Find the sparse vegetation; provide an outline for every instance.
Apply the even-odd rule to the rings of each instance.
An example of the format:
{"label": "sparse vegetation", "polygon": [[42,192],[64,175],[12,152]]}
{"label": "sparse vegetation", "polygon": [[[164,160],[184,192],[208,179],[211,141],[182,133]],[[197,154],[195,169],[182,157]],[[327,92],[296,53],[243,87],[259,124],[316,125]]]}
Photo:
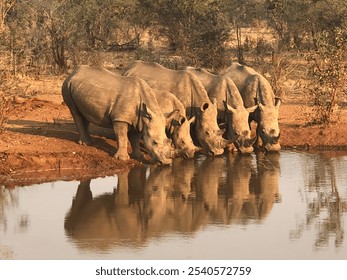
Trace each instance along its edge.
{"label": "sparse vegetation", "polygon": [[[269,79],[278,94],[284,91],[285,80],[295,67],[298,59],[302,59],[303,53],[310,58],[307,63],[308,72],[304,78],[314,83],[310,96],[316,105],[321,104],[311,117],[317,122],[329,123],[336,104],[344,86],[346,53],[341,44],[345,44],[346,34],[340,34],[338,40],[330,31],[344,31],[347,27],[347,2],[335,0],[179,0],[103,0],[29,0],[0,0],[0,73],[7,82],[14,81],[13,77],[22,76],[39,77],[43,75],[61,75],[80,64],[103,65],[109,67],[122,68],[134,59],[157,61],[171,68],[178,69],[188,65],[207,68],[215,72],[229,65],[233,59],[261,70],[265,68],[270,75]],[[273,35],[271,40],[255,31],[252,36],[246,34],[246,30],[266,30]],[[10,89],[2,84],[1,108],[6,108],[4,92]],[[2,110],[0,115],[5,115],[7,110]],[[292,60],[286,60],[289,52]]]}
{"label": "sparse vegetation", "polygon": [[336,109],[338,102],[343,95],[347,96],[347,92],[345,91],[343,86],[346,81],[345,59],[346,55],[347,33],[340,28],[336,28],[332,30],[323,31],[317,38],[317,50],[307,56],[310,72],[309,72],[312,83],[310,88],[311,98],[314,104],[314,108],[311,123],[323,124],[330,123],[333,117],[333,113]]}

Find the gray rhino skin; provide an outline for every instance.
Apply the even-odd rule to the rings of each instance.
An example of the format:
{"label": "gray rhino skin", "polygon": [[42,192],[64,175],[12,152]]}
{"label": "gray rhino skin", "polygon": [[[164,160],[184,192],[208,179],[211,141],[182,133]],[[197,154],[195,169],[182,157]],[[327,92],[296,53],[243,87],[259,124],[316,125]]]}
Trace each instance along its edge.
{"label": "gray rhino skin", "polygon": [[230,78],[213,74],[204,69],[200,68],[187,67],[187,71],[191,72],[199,78],[206,90],[210,99],[217,98],[218,116],[218,123],[226,123],[227,127],[227,134],[229,139],[237,139],[234,143],[238,150],[243,154],[249,153],[253,152],[253,145],[256,139],[256,137],[251,138],[251,130],[248,122],[250,113],[254,112],[258,105],[256,105],[246,109],[243,102],[240,92],[234,83]]}
{"label": "gray rhino skin", "polygon": [[122,160],[129,160],[127,148],[128,137],[127,136],[129,126],[129,139],[131,143],[133,151],[132,157],[139,159],[143,157],[140,151],[139,143],[142,136],[144,146],[155,162],[159,164],[172,164],[172,151],[171,142],[166,138],[165,127],[166,121],[160,109],[155,96],[152,90],[143,80],[133,77],[125,77],[114,74],[102,68],[92,68],[88,66],[79,66],[67,77],[62,86],[62,92],[63,98],[70,110],[80,136],[79,143],[89,145],[91,141],[88,129],[90,123],[100,126],[109,128],[113,128],[118,146],[115,158]]}
{"label": "gray rhino skin", "polygon": [[190,134],[190,130],[191,124],[195,121],[195,117],[190,118],[189,120],[187,119],[185,109],[183,105],[175,95],[167,91],[160,91],[154,90],[158,103],[162,112],[167,119],[166,130],[175,147],[177,150],[178,154],[186,158],[193,158],[195,153],[200,149],[194,145],[194,144]]}
{"label": "gray rhino skin", "polygon": [[196,138],[200,145],[207,150],[209,154],[215,155],[219,155],[223,153],[226,146],[234,141],[232,140],[225,140],[222,136],[224,132],[218,127],[217,118],[217,106],[210,101],[206,91],[198,78],[184,70],[177,71],[166,68],[156,63],[151,62],[135,61],[127,68],[123,75],[128,76],[137,76],[143,79],[154,89],[168,91],[174,94],[182,103],[185,107],[187,116],[195,116],[196,117],[192,136]]}
{"label": "gray rhino skin", "polygon": [[250,67],[244,66],[238,63],[234,63],[221,74],[233,80],[240,92],[246,108],[258,105],[258,108],[249,120],[253,120],[257,122],[257,135],[262,141],[263,147],[268,151],[278,151],[282,148],[279,143],[280,131],[278,122],[279,108],[281,102],[280,98],[275,97],[275,95],[269,82],[260,74]]}

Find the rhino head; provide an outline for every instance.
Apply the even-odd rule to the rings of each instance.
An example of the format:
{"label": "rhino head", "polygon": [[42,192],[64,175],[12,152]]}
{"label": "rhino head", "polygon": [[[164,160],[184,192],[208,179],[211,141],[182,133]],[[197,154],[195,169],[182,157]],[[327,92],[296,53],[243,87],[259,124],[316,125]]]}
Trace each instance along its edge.
{"label": "rhino head", "polygon": [[195,117],[193,117],[188,120],[185,116],[179,115],[178,118],[170,119],[166,119],[170,121],[169,129],[169,133],[173,142],[174,146],[177,150],[178,154],[186,158],[193,158],[195,153],[200,149],[195,146],[191,137],[190,130],[190,125],[195,122]]}
{"label": "rhino head", "polygon": [[243,107],[245,106],[239,106],[236,108],[234,108],[225,102],[224,101],[225,109],[225,121],[227,125],[228,139],[236,139],[234,143],[237,149],[243,154],[252,153],[253,151],[253,145],[256,141],[256,137],[251,138],[251,132],[248,120],[249,120],[249,114],[253,112],[257,109],[258,105],[248,108]]}
{"label": "rhino head", "polygon": [[142,109],[142,118],[143,124],[142,137],[144,146],[146,150],[150,155],[154,161],[161,165],[171,164],[175,153],[173,149],[171,141],[167,137],[165,132],[165,128],[166,122],[165,117],[161,114],[156,114],[149,109],[144,103]]}
{"label": "rhino head", "polygon": [[196,136],[203,148],[207,150],[209,154],[214,155],[220,155],[224,152],[224,148],[231,143],[235,140],[227,140],[222,137],[226,129],[220,129],[217,123],[217,107],[216,103],[211,103],[203,102],[200,108],[196,122],[195,130]]}
{"label": "rhino head", "polygon": [[280,133],[279,124],[278,126],[279,107],[281,102],[280,98],[275,98],[275,102],[274,106],[265,106],[260,103],[258,104],[259,110],[259,118],[257,132],[262,139],[264,148],[268,151],[278,151],[282,148],[279,143]]}

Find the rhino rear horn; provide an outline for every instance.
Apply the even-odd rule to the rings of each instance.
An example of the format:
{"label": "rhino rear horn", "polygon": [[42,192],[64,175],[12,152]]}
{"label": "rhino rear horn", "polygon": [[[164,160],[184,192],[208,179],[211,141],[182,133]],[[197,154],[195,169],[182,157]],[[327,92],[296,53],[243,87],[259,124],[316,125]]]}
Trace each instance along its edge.
{"label": "rhino rear horn", "polygon": [[227,111],[231,112],[229,113],[233,113],[237,110],[235,109],[224,101],[224,105]]}

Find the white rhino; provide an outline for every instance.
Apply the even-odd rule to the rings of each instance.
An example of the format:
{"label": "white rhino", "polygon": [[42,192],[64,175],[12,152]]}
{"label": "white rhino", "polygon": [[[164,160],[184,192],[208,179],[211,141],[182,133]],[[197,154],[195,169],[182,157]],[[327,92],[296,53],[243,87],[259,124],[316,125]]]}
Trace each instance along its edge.
{"label": "white rhino", "polygon": [[186,112],[183,105],[177,97],[173,94],[167,91],[160,91],[154,90],[160,108],[164,115],[168,119],[166,126],[169,137],[172,141],[176,149],[178,154],[186,158],[192,158],[199,148],[195,146],[191,137],[190,132],[191,124],[195,121],[195,117],[193,117],[188,120],[186,116]]}
{"label": "white rhino", "polygon": [[166,68],[156,63],[151,62],[135,61],[126,70],[123,75],[128,76],[136,76],[144,79],[152,89],[168,91],[174,94],[183,104],[186,110],[187,116],[196,116],[193,132],[194,131],[193,135],[202,147],[206,149],[211,155],[219,155],[223,153],[225,148],[228,144],[233,142],[233,140],[225,140],[222,136],[224,132],[218,127],[217,118],[217,108],[216,104],[212,103],[209,98],[205,89],[197,77],[185,70],[181,70],[179,71]]}
{"label": "white rhino", "polygon": [[204,86],[210,99],[217,99],[218,115],[218,123],[226,123],[227,127],[227,134],[229,139],[237,139],[234,143],[238,150],[242,153],[250,153],[254,150],[252,146],[256,139],[255,137],[251,138],[251,130],[248,122],[250,113],[254,112],[257,107],[257,105],[245,109],[243,101],[240,92],[232,80],[225,76],[215,75],[202,68],[198,68],[188,67],[187,70],[197,76]]}
{"label": "white rhino", "polygon": [[278,122],[279,108],[281,102],[280,98],[275,97],[275,95],[269,82],[260,74],[251,68],[238,63],[234,63],[221,74],[233,80],[240,92],[246,108],[258,105],[258,109],[255,111],[250,120],[254,120],[258,123],[257,130],[257,135],[259,140],[261,139],[263,143],[262,144],[267,151],[279,151],[281,147],[279,143],[280,131]]}
{"label": "white rhino", "polygon": [[114,74],[102,68],[94,68],[87,66],[79,66],[67,77],[62,86],[62,94],[65,102],[69,108],[74,120],[80,136],[79,144],[90,144],[91,140],[88,129],[90,123],[104,127],[113,128],[115,134],[118,147],[115,157],[121,160],[128,160],[129,158],[127,147],[128,140],[127,136],[129,127],[129,137],[133,150],[133,157],[138,158],[142,157],[139,147],[139,143],[142,136],[145,149],[158,164],[172,164],[173,151],[170,140],[166,136],[165,129],[166,121],[160,109],[153,91],[143,80],[135,77],[126,77]]}

